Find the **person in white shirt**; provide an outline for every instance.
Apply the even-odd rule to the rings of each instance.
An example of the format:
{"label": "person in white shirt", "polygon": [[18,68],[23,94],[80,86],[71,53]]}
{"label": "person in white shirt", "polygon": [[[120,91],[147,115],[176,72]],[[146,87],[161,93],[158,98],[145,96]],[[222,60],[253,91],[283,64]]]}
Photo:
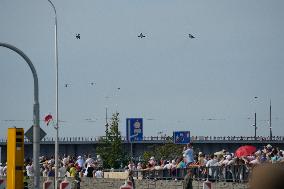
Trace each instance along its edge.
{"label": "person in white shirt", "polygon": [[166,161],[164,166],[163,169],[171,169],[171,163],[168,161]]}
{"label": "person in white shirt", "polygon": [[4,166],[3,168],[2,163],[0,163],[0,176],[4,176]]}
{"label": "person in white shirt", "polygon": [[7,174],[7,161],[6,164],[3,169],[4,175],[5,177]]}
{"label": "person in white shirt", "polygon": [[218,161],[217,159],[217,155],[212,154],[210,157],[210,160],[207,161],[206,166],[207,167],[209,167],[209,172],[208,173],[211,178],[214,177],[214,171],[215,173],[213,165],[214,167]]}
{"label": "person in white shirt", "polygon": [[66,174],[67,170],[66,166],[61,163],[60,168],[58,170],[58,177],[64,177]]}
{"label": "person in white shirt", "polygon": [[85,162],[85,167],[87,168],[88,165],[90,165],[94,164],[95,160],[92,158],[90,154],[89,153],[88,157]]}
{"label": "person in white shirt", "polygon": [[82,157],[80,156],[79,155],[76,162],[81,169],[82,169],[84,165],[84,161]]}
{"label": "person in white shirt", "polygon": [[172,160],[171,165],[171,169],[176,168],[177,164],[176,166],[176,161],[174,160]]}
{"label": "person in white shirt", "polygon": [[69,155],[68,158],[66,154],[64,154],[64,158],[62,160],[63,165],[65,165],[65,166],[69,164]]}
{"label": "person in white shirt", "polygon": [[100,167],[95,173],[94,176],[96,178],[103,178],[103,172]]}
{"label": "person in white shirt", "polygon": [[28,163],[28,165],[26,167],[27,176],[30,176],[28,177],[33,176],[34,176],[34,171],[32,163]]}
{"label": "person in white shirt", "polygon": [[128,168],[130,170],[135,170],[136,168],[134,163],[132,162],[134,161],[129,161]]}

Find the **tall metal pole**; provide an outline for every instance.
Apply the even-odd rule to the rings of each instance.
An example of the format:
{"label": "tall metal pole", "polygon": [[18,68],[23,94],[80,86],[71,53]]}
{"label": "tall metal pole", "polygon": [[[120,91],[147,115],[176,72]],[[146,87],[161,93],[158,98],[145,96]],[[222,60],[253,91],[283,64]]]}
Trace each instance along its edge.
{"label": "tall metal pole", "polygon": [[133,143],[131,139],[130,138],[131,150],[131,160],[133,160]]}
{"label": "tall metal pole", "polygon": [[270,101],[270,117],[269,121],[270,133],[270,140],[272,140],[272,135],[273,137],[272,132],[272,123],[271,110],[272,109],[271,106],[271,99]]}
{"label": "tall metal pole", "polygon": [[58,47],[57,30],[57,16],[56,9],[54,5],[51,1],[52,0],[48,0],[48,1],[51,5],[54,11],[55,21],[54,29],[55,39],[55,55],[56,73],[56,124],[55,128],[56,130],[55,147],[55,187],[56,189],[58,188],[57,184],[58,185],[57,181],[58,177],[58,151],[59,147],[58,142],[59,133],[58,135],[59,130],[58,123],[59,118],[58,111]]}
{"label": "tall metal pole", "polygon": [[39,189],[40,173],[39,161],[40,145],[40,140],[39,111],[39,100],[38,96],[39,92],[38,85],[38,79],[36,71],[31,61],[22,51],[15,47],[9,44],[3,43],[0,42],[0,46],[2,46],[12,50],[19,54],[26,62],[30,68],[32,72],[34,80],[34,96],[33,115],[33,156],[34,176],[34,189]]}
{"label": "tall metal pole", "polygon": [[[256,108],[255,106],[254,120],[254,126],[253,124],[254,128],[254,139],[257,140],[256,132],[257,132],[256,118]],[[259,98],[256,96],[253,98],[256,100]]]}
{"label": "tall metal pole", "polygon": [[256,112],[255,112],[254,116],[255,120],[254,118],[255,122],[254,124],[255,130],[255,134],[254,135],[255,141],[257,139],[256,134],[257,127],[256,122]]}
{"label": "tall metal pole", "polygon": [[105,132],[106,140],[108,136],[108,126],[109,128],[108,121],[108,117],[107,106],[106,109],[106,122],[105,127],[106,127]]}

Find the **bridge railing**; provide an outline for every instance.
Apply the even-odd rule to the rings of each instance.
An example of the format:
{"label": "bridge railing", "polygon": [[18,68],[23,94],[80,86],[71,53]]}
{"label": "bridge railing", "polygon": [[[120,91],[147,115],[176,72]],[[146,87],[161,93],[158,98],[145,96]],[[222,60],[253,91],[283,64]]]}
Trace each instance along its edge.
{"label": "bridge railing", "polygon": [[[272,140],[268,137],[259,136],[255,139],[255,137],[251,136],[200,136],[191,136],[191,141],[280,141],[284,141],[284,136],[274,136],[273,135]],[[80,137],[75,136],[77,137],[59,137],[59,141],[62,142],[98,142],[103,140],[104,136]],[[143,141],[149,141],[169,142],[173,141],[173,137],[171,136],[145,136],[144,138],[143,136]],[[52,137],[45,137],[41,140],[44,142],[54,142],[56,138]],[[128,142],[127,138],[123,136],[122,138],[122,142]],[[7,142],[7,138],[2,138],[1,137],[0,142]],[[25,142],[29,142],[30,141],[26,138],[25,137]]]}
{"label": "bridge railing", "polygon": [[[191,141],[239,141],[255,141],[255,138],[256,137],[250,136],[249,137],[243,136],[226,136],[228,137],[222,136],[191,136]],[[96,142],[100,141],[105,137],[101,136],[98,136],[100,137],[61,137],[60,136],[59,141],[74,142],[81,142],[79,141],[86,142]],[[173,137],[171,136],[145,136],[144,138],[143,136],[143,141],[173,141]],[[271,138],[267,137],[260,136],[256,138],[257,141],[270,141],[270,139]],[[284,136],[275,136],[271,139],[274,141],[282,141],[284,140]],[[56,140],[52,137],[46,137],[41,141],[54,141]],[[128,142],[127,138],[123,136],[122,139],[123,142]]]}

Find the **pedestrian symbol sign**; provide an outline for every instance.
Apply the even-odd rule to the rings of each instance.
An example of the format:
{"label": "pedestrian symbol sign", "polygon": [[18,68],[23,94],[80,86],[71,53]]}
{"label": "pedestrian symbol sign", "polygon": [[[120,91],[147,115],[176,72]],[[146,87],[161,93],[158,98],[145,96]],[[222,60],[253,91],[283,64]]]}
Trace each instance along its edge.
{"label": "pedestrian symbol sign", "polygon": [[190,131],[174,131],[173,134],[174,143],[177,144],[186,144],[190,142]]}

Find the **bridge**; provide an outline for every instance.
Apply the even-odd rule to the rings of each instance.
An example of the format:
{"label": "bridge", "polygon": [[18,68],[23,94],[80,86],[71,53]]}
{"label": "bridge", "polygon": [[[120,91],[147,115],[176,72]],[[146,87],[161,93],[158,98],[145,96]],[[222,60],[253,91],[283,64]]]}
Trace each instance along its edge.
{"label": "bridge", "polygon": [[[230,152],[234,152],[238,147],[243,145],[250,144],[260,148],[268,144],[284,149],[284,136],[273,136],[271,141],[269,137],[258,136],[257,138],[250,136],[195,136],[191,136],[191,142],[196,152],[201,151],[206,154],[213,153],[220,150],[225,149]],[[59,137],[59,154],[61,155],[66,154],[75,155],[75,156],[89,153],[95,155],[97,146],[102,143],[102,136],[100,137]],[[145,151],[152,151],[156,147],[164,144],[173,142],[173,138],[170,136],[145,136],[142,141],[136,141],[132,142],[133,150],[133,156],[136,157],[142,156]],[[49,156],[54,155],[54,150],[55,138],[50,137],[46,137],[42,139],[41,144],[40,154],[42,155]],[[4,137],[4,139],[0,139],[1,155],[2,162],[6,162],[6,147],[7,141]],[[28,139],[25,139],[25,156],[31,158],[33,153],[32,142],[28,141]],[[130,152],[131,147],[131,143],[127,141],[126,137],[122,137],[122,142],[123,148],[125,152]]]}

